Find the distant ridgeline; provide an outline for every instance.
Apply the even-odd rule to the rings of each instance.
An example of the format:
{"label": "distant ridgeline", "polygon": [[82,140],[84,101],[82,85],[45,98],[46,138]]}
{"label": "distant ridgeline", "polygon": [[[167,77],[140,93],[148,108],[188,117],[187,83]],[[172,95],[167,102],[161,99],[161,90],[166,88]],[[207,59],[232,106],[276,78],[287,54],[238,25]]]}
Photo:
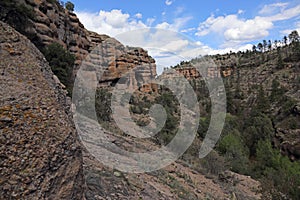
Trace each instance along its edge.
{"label": "distant ridgeline", "polygon": [[[268,40],[268,42],[265,40],[257,45],[253,45],[252,50],[240,51],[236,53],[232,52],[222,55],[219,54],[215,55],[204,56],[203,58],[196,58],[189,61],[183,61],[175,66],[171,66],[171,68],[176,70],[179,74],[184,75],[188,79],[199,78],[200,76],[199,72],[193,66],[204,59],[208,58],[213,60],[215,66],[208,67],[205,74],[202,75],[212,78],[226,77],[234,75],[236,69],[244,67],[256,67],[264,63],[272,60],[276,61],[277,68],[288,67],[292,65],[292,62],[297,62],[300,60],[300,56],[299,35],[297,31],[292,31],[288,36],[284,36],[282,40],[273,40],[275,41]],[[164,76],[172,76],[171,74],[167,74],[165,67],[165,72]]]}

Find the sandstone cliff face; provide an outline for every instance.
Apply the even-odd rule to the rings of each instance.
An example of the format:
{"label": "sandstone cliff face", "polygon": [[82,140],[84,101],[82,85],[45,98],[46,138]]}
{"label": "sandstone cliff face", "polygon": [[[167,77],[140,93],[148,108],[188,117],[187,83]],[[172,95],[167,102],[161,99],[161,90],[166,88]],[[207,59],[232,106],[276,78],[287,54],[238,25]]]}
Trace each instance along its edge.
{"label": "sandstone cliff face", "polygon": [[82,155],[76,132],[69,115],[69,103],[59,83],[56,82],[52,72],[44,57],[32,43],[9,26],[0,21],[0,97],[1,95],[0,105],[0,199],[7,199],[82,199],[84,183],[82,165]]}
{"label": "sandstone cliff face", "polygon": [[[88,32],[80,22],[76,15],[62,8],[57,1],[53,1],[41,0],[14,0],[9,3],[2,3],[1,13],[1,20],[7,22],[30,39],[40,50],[45,46],[55,42],[59,43],[76,55],[77,61],[83,60],[88,53],[90,42],[88,39]],[[20,17],[27,18],[26,27],[18,27],[18,22]],[[17,9],[18,15],[13,11],[19,7],[25,7],[24,11]],[[28,16],[29,12],[33,17]]]}
{"label": "sandstone cliff face", "polygon": [[[29,38],[40,50],[44,47],[54,42],[60,43],[63,46],[76,56],[76,65],[74,68],[74,75],[87,55],[92,52],[99,45],[103,43],[107,46],[102,53],[106,58],[93,57],[95,62],[92,64],[101,70],[106,70],[105,74],[99,81],[107,85],[111,85],[115,82],[127,71],[139,65],[143,65],[142,71],[138,72],[140,80],[134,75],[130,78],[130,83],[131,87],[137,88],[150,79],[154,78],[156,75],[156,68],[155,61],[148,55],[146,51],[140,48],[128,48],[124,46],[116,40],[105,35],[102,35],[86,30],[75,14],[64,9],[55,0],[53,4],[48,0],[12,0],[10,4],[0,3],[0,19],[11,24]],[[20,20],[12,10],[15,10],[11,6],[16,7],[16,5],[21,6],[26,6],[35,17],[32,17],[28,19],[26,27],[21,27],[16,25]],[[108,65],[104,66],[96,66],[100,59],[104,59]],[[145,85],[145,90],[148,91],[156,90],[156,87]]]}
{"label": "sandstone cliff face", "polygon": [[[151,85],[150,82],[155,78],[156,74],[156,69],[155,60],[151,57],[148,54],[144,49],[140,48],[125,47],[125,46],[115,39],[104,35],[100,35],[93,32],[89,32],[89,39],[91,42],[91,46],[89,55],[85,59],[82,64],[86,67],[87,66],[92,67],[96,71],[101,88],[102,87],[107,87],[114,86],[123,76],[126,80],[119,83],[131,89],[139,89],[148,92],[153,91],[157,91],[157,87],[155,85]],[[126,77],[126,73],[128,73],[128,77]]]}

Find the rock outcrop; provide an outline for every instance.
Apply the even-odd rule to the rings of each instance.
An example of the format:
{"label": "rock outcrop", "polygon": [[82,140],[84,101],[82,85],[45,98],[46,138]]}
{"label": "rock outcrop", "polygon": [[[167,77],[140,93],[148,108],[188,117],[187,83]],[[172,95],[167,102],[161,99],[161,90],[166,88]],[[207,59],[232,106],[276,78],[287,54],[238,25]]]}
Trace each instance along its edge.
{"label": "rock outcrop", "polygon": [[294,161],[300,159],[300,139],[299,137],[300,133],[300,129],[291,130],[291,129],[286,130],[279,128],[276,130],[275,139],[275,146],[282,150],[281,151],[283,155],[289,156],[290,159]]}
{"label": "rock outcrop", "polygon": [[34,45],[27,39],[12,28],[4,23],[0,22],[0,94],[1,98],[0,105],[0,199],[7,199],[83,199],[84,185],[82,163],[82,154],[77,134],[69,114],[69,101],[61,87],[60,83],[55,82],[53,74],[44,57]]}
{"label": "rock outcrop", "polygon": [[[107,87],[114,86],[123,76],[126,80],[118,82],[126,87],[128,87],[131,89],[139,89],[145,92],[157,91],[157,86],[150,83],[156,76],[156,69],[155,60],[148,55],[147,51],[141,48],[126,47],[115,39],[104,35],[100,35],[93,32],[89,32],[91,44],[91,48],[89,54],[82,63],[83,67],[92,67],[96,71],[99,82],[101,87]],[[126,75],[128,72],[128,76]]]}
{"label": "rock outcrop", "polygon": [[[124,46],[116,40],[106,35],[102,35],[86,30],[82,24],[74,13],[66,10],[57,1],[37,0],[14,0],[8,1],[4,0],[0,5],[0,19],[10,24],[19,31],[26,36],[41,50],[46,46],[54,42],[56,42],[62,45],[76,56],[76,60],[74,70],[74,77],[81,64],[86,58],[98,46],[104,43],[106,48],[103,49],[102,55],[106,56],[106,60],[107,66],[95,66],[106,71],[104,75],[99,81],[108,85],[114,84],[124,73],[138,65],[142,65],[141,71],[137,71],[138,77],[134,75],[130,78],[130,85],[135,88],[143,86],[141,89],[147,91],[157,90],[155,85],[143,84],[156,76],[156,69],[155,60],[149,56],[147,52],[140,48],[128,48]],[[27,23],[25,27],[19,25],[20,19],[26,19],[23,24]],[[93,64],[100,63],[97,60]],[[23,11],[20,14],[19,10]]]}

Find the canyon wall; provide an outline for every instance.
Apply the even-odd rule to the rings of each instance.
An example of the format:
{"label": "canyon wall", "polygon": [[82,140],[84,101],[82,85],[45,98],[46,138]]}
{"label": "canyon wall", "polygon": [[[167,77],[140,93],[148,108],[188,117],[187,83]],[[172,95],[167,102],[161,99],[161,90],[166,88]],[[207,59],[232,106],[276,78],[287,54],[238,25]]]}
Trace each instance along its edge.
{"label": "canyon wall", "polygon": [[[101,72],[105,71],[99,82],[105,85],[111,86],[118,81],[123,74],[137,66],[141,66],[130,78],[130,83],[125,83],[133,87],[148,91],[157,90],[155,85],[149,84],[143,84],[156,77],[156,69],[155,60],[148,55],[147,51],[141,48],[126,47],[117,40],[106,35],[99,34],[86,30],[75,14],[73,12],[65,10],[57,1],[45,0],[16,0],[8,1],[6,0],[0,3],[0,20],[6,22],[12,26],[17,30],[26,36],[41,50],[46,46],[55,42],[60,44],[76,56],[76,60],[74,68],[74,78],[83,60],[85,60],[90,53],[95,54],[94,50],[100,46],[103,48],[101,55],[102,57],[91,55],[93,59],[93,65]],[[106,65],[97,66],[98,62],[105,59]]]}

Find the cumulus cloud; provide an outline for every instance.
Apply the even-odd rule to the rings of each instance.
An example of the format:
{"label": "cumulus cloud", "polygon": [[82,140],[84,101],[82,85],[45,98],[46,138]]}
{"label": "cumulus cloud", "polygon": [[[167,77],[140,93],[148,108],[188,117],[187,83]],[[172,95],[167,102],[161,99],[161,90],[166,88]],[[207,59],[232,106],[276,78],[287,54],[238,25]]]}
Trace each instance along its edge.
{"label": "cumulus cloud", "polygon": [[[235,19],[231,22],[235,24],[229,28],[226,29],[224,33],[225,40],[230,41],[228,40],[235,41],[249,41],[261,38],[266,36],[270,33],[267,31],[273,27],[273,23],[260,17],[255,17],[254,19],[248,20],[240,20],[235,17],[233,18]],[[226,21],[226,18],[223,20]]]}
{"label": "cumulus cloud", "polygon": [[168,7],[169,6],[172,5],[173,1],[171,0],[166,0],[165,3]]}
{"label": "cumulus cloud", "polygon": [[225,40],[242,41],[248,41],[257,39],[268,35],[268,30],[272,28],[274,23],[261,17],[256,17],[252,19],[247,20],[243,19],[239,19],[238,15],[232,15],[215,17],[213,14],[205,22],[201,23],[196,34],[199,36],[203,36],[208,34],[212,32],[215,33],[223,34]]}
{"label": "cumulus cloud", "polygon": [[136,18],[140,19],[144,16],[140,13],[137,13],[135,16]]}
{"label": "cumulus cloud", "polygon": [[109,35],[114,36],[120,33],[128,31],[138,29],[145,28],[148,26],[141,21],[136,19],[142,16],[138,14],[137,13],[136,18],[132,18],[129,14],[121,12],[123,11],[114,9],[109,12],[107,11],[102,11],[102,10],[98,13],[80,12],[76,12],[77,15],[87,29],[100,33]]}
{"label": "cumulus cloud", "polygon": [[274,23],[278,21],[288,20],[298,16],[300,16],[300,5],[291,8],[287,8],[288,4],[286,3],[278,3],[274,4],[266,5],[258,12],[262,16],[257,16],[251,19],[244,19],[239,16],[242,12],[238,10],[238,13],[224,16],[217,16],[212,15],[199,25],[198,30],[196,34],[198,36],[203,36],[207,35],[211,33],[217,34],[224,39],[224,44],[221,46],[225,47],[229,45],[241,44],[266,37],[269,35],[269,31],[274,27]]}

